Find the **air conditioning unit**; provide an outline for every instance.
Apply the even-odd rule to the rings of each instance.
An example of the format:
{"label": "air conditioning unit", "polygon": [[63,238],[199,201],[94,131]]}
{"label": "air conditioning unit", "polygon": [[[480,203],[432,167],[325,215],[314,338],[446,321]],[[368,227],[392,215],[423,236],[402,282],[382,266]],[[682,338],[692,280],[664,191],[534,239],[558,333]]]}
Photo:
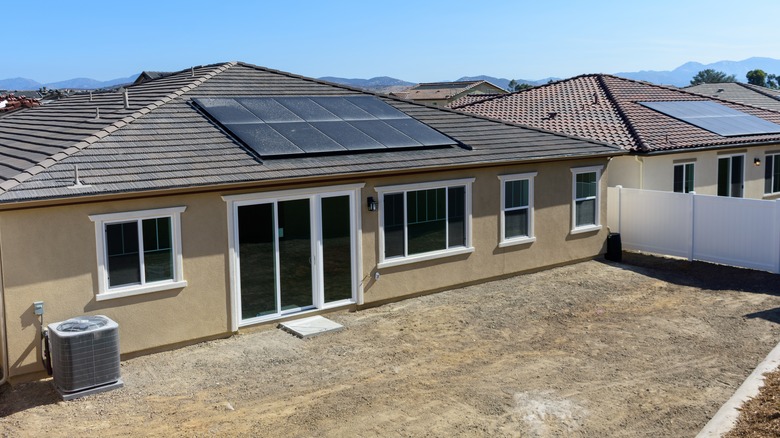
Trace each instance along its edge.
{"label": "air conditioning unit", "polygon": [[51,352],[54,385],[66,401],[89,394],[114,389],[123,385],[120,375],[120,354],[118,324],[107,317],[101,315],[81,316],[64,321],[47,325]]}

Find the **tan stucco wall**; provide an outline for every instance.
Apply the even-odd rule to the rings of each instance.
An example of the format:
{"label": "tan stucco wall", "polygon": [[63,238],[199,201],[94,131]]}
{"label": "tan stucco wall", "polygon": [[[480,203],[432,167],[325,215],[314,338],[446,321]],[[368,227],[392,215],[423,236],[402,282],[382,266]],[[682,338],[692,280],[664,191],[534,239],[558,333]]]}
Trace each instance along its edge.
{"label": "tan stucco wall", "polygon": [[[226,207],[218,195],[210,194],[76,205],[3,212],[0,216],[0,237],[8,336],[9,372],[13,376],[41,370],[40,359],[40,324],[32,305],[34,301],[45,301],[44,325],[84,314],[103,314],[119,322],[121,353],[128,353],[228,332],[227,259],[227,243]],[[102,301],[94,300],[98,290],[95,225],[87,216],[96,214],[181,206],[188,207],[181,217],[184,279],[189,283],[186,288]]]}
{"label": "tan stucco wall", "polygon": [[[571,235],[572,167],[606,165],[606,159],[585,160],[427,173],[362,180],[344,180],[325,183],[237,190],[7,211],[0,213],[0,238],[11,377],[40,371],[40,325],[31,305],[35,301],[45,301],[45,324],[84,314],[103,314],[119,322],[122,354],[127,354],[230,333],[231,324],[228,258],[227,211],[222,195],[227,195],[360,182],[366,182],[358,202],[361,208],[363,277],[366,304],[382,301],[594,257],[604,251],[606,233],[606,168],[601,180],[601,231]],[[460,178],[476,178],[472,188],[472,233],[473,253],[381,269],[379,281],[373,280],[378,258],[378,212],[366,212],[365,197],[377,195],[373,187],[400,184],[448,180]],[[170,207],[187,206],[180,218],[186,288],[101,301],[94,300],[98,289],[95,226],[88,215]],[[538,171],[535,181],[535,242],[499,249],[500,175]]]}
{"label": "tan stucco wall", "polygon": [[[717,195],[718,156],[737,154],[743,154],[745,158],[745,172],[744,197],[756,199],[772,199],[778,196],[764,196],[765,154],[769,152],[780,152],[780,145],[769,145],[767,146],[754,146],[747,148],[736,148],[656,155],[615,157],[609,164],[609,187],[620,185],[627,188],[641,188],[650,190],[673,191],[673,170],[675,163],[694,160],[694,187],[697,194]],[[754,158],[761,158],[761,166],[754,166]],[[640,174],[642,179],[640,183]]]}
{"label": "tan stucco wall", "polygon": [[[602,229],[597,232],[571,235],[572,175],[570,168],[606,164],[606,159],[588,161],[551,163],[442,173],[389,179],[370,179],[363,190],[363,197],[375,195],[374,187],[380,186],[476,177],[472,190],[472,244],[475,249],[474,253],[379,269],[380,280],[374,280],[378,258],[378,212],[363,212],[363,240],[364,294],[366,303],[385,300],[400,296],[434,290],[564,263],[595,256],[603,251],[606,237],[606,203],[602,202],[601,219]],[[534,219],[536,242],[499,248],[500,181],[496,176],[514,173],[538,172],[535,181]],[[606,199],[606,175],[601,176],[601,196]]]}

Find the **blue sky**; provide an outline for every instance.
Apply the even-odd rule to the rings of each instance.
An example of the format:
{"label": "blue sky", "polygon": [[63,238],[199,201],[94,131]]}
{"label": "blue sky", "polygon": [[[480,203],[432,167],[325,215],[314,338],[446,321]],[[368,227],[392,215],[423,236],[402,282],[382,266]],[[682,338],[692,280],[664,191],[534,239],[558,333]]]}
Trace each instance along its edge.
{"label": "blue sky", "polygon": [[358,78],[389,76],[414,82],[449,80],[480,74],[506,78],[529,79],[644,70],[671,70],[688,61],[707,63],[760,56],[780,59],[780,1],[756,0],[746,3],[719,0],[589,1],[425,1],[268,1],[134,0],[130,2],[71,0],[7,0],[0,5],[3,22],[1,78],[25,77],[44,83],[79,77],[107,80],[131,75],[144,70],[171,71],[222,61],[242,61],[312,77],[331,76]]}

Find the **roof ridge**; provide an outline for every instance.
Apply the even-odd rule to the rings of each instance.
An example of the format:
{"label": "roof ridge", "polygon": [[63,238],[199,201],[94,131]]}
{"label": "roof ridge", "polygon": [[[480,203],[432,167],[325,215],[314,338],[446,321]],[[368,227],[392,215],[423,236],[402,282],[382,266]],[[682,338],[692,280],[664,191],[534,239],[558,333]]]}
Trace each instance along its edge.
{"label": "roof ridge", "polygon": [[746,89],[759,93],[764,96],[769,97],[776,100],[780,100],[780,97],[772,94],[762,89],[765,87],[752,84],[748,84],[737,82],[735,83]]}
{"label": "roof ridge", "polygon": [[220,64],[218,68],[156,101],[143,107],[137,111],[87,136],[75,144],[48,157],[42,161],[28,168],[0,184],[0,196],[14,187],[26,181],[55,164],[75,154],[116,131],[149,113],[153,110],[192,90],[213,77],[236,65],[236,61]]}
{"label": "roof ridge", "polygon": [[638,149],[649,149],[645,142],[644,142],[624,110],[607,85],[604,76],[618,77],[610,75],[594,75],[597,83],[614,107],[620,118],[624,123],[629,134],[636,143]]}

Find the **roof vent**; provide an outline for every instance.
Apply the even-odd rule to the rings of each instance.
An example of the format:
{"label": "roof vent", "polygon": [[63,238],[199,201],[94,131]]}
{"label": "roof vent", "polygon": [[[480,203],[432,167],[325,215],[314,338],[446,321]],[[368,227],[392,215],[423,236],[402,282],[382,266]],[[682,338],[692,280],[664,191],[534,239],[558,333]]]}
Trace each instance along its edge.
{"label": "roof vent", "polygon": [[599,103],[599,98],[597,93],[595,91],[593,94],[593,103],[594,105],[598,105]]}
{"label": "roof vent", "polygon": [[89,101],[92,102],[93,100],[93,95],[92,91],[90,91],[89,96]]}
{"label": "roof vent", "polygon": [[96,111],[95,118],[96,120],[100,119],[100,112],[99,107],[96,107]]}
{"label": "roof vent", "polygon": [[194,67],[195,66],[191,67],[191,76],[194,77],[195,77],[195,74]]}
{"label": "roof vent", "polygon": [[723,88],[718,88],[716,92],[717,93],[721,93],[725,91],[725,89]]}
{"label": "roof vent", "polygon": [[548,115],[547,120],[552,120],[556,118],[558,114],[557,112],[548,112]]}
{"label": "roof vent", "polygon": [[130,108],[129,101],[129,94],[127,89],[125,89],[124,92],[124,107],[125,109],[129,109]]}
{"label": "roof vent", "polygon": [[77,189],[91,187],[91,185],[83,184],[80,180],[78,166],[74,166],[74,184],[68,187],[70,189]]}

